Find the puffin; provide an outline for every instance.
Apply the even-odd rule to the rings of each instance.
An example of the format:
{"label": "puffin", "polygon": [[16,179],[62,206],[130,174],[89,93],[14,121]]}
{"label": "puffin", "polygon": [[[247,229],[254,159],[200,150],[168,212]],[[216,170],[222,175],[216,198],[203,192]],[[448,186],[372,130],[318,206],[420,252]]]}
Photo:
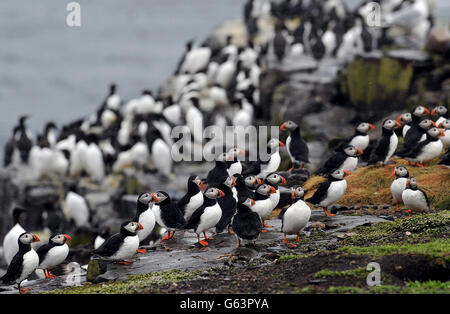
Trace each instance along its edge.
{"label": "puffin", "polygon": [[273,39],[273,49],[278,62],[282,62],[284,58],[286,49],[287,41],[284,35],[283,30],[283,26],[278,23],[275,30],[275,35]]}
{"label": "puffin", "polygon": [[220,155],[216,158],[215,165],[215,167],[209,171],[205,180],[203,180],[208,186],[212,186],[220,184],[220,180],[224,177],[229,175],[228,168],[226,161],[230,161],[231,159],[226,152],[225,154]]}
{"label": "puffin", "polygon": [[430,210],[430,206],[428,198],[426,194],[422,189],[418,188],[416,179],[414,177],[410,177],[407,181],[405,190],[402,193],[402,199],[404,204],[407,209],[406,212],[411,216],[413,212],[422,212]]}
{"label": "puffin", "polygon": [[[217,225],[221,218],[222,214],[222,210],[217,200],[217,199],[225,196],[225,193],[221,190],[217,188],[213,187],[209,187],[204,193],[204,202],[192,215],[185,227],[185,229],[193,229],[196,234],[197,234],[198,242],[201,246],[208,246],[207,240],[214,239],[206,236],[206,231],[212,228]],[[204,236],[204,240],[199,239],[202,232]]]}
{"label": "puffin", "polygon": [[439,156],[443,149],[443,143],[439,138],[445,136],[445,133],[437,127],[433,127],[427,131],[427,137],[425,141],[419,142],[412,150],[406,153],[401,156],[406,159],[411,163],[422,168],[425,164],[425,162],[429,161]]}
{"label": "puffin", "polygon": [[18,243],[18,252],[14,256],[11,262],[8,267],[6,274],[0,278],[0,281],[6,284],[12,283],[14,282],[18,284],[18,289],[21,294],[29,291],[29,289],[22,289],[20,286],[22,281],[24,280],[36,270],[39,264],[39,257],[35,250],[31,247],[31,243],[39,242],[40,240],[38,236],[28,232],[23,232],[19,237],[17,241]]}
{"label": "puffin", "polygon": [[231,233],[231,225],[230,227],[231,220],[234,215],[236,211],[236,205],[237,201],[233,193],[233,189],[236,184],[236,182],[232,176],[227,176],[223,181],[218,187],[224,194],[224,196],[217,199],[217,201],[222,211],[221,217],[219,221],[215,226],[216,233],[221,233],[224,229],[228,227],[228,233],[232,234]]}
{"label": "puffin", "polygon": [[295,165],[299,165],[298,169],[302,169],[305,163],[309,163],[309,157],[308,159],[309,151],[308,146],[301,136],[300,126],[290,120],[281,124],[280,130],[286,130],[290,131],[290,135],[286,138],[286,147],[288,151],[292,163],[292,167],[288,171],[292,171],[295,169]]}
{"label": "puffin", "polygon": [[227,152],[228,159],[232,159],[230,160],[226,160],[225,163],[227,164],[228,170],[228,174],[231,176],[235,174],[241,174],[242,172],[242,165],[239,156],[245,156],[245,151],[242,149],[234,147]]}
{"label": "puffin", "polygon": [[314,173],[320,175],[331,173],[330,172],[335,169],[345,169],[351,172],[355,172],[358,162],[358,156],[361,156],[363,154],[363,150],[352,145],[346,145],[339,151],[335,153],[325,162],[323,166]]}
{"label": "puffin", "polygon": [[9,265],[14,256],[17,252],[19,248],[17,242],[20,235],[26,231],[21,224],[21,220],[25,220],[25,215],[21,218],[22,214],[27,213],[27,210],[19,207],[15,207],[12,212],[13,227],[8,231],[3,240],[3,247],[4,257],[7,265]]}
{"label": "puffin", "polygon": [[445,106],[441,105],[439,105],[432,109],[431,114],[433,116],[438,116],[438,117],[435,122],[436,124],[437,125],[450,118],[449,115],[448,110]]}
{"label": "puffin", "polygon": [[406,184],[409,177],[409,173],[406,167],[402,166],[396,166],[392,174],[395,178],[390,187],[391,193],[395,202],[396,202],[396,212],[400,212],[399,205],[401,202],[402,204],[402,194],[406,187]]}
{"label": "puffin", "polygon": [[[236,190],[238,199],[243,197],[248,198],[252,198],[254,197],[254,193],[252,189],[247,185],[245,180],[243,176],[239,174],[234,174],[233,177],[235,181],[235,185],[234,187]],[[261,181],[260,180],[259,184],[263,182]]]}
{"label": "puffin", "polygon": [[[136,213],[132,220],[133,221],[139,223],[143,226],[143,229],[138,231],[137,233],[139,240],[141,246],[144,240],[150,235],[154,228],[155,224],[155,216],[150,206],[153,198],[151,193],[145,192],[139,195],[137,200],[137,204]],[[145,249],[138,249],[137,252],[140,253],[145,253],[148,251]]]}
{"label": "puffin", "polygon": [[240,197],[238,201],[236,209],[236,213],[233,218],[231,224],[232,229],[238,241],[238,247],[242,246],[241,245],[241,241],[245,243],[250,242],[255,243],[259,236],[263,227],[262,222],[258,214],[254,210],[253,212],[252,208],[256,202],[252,199],[247,197]]}
{"label": "puffin", "polygon": [[372,132],[376,129],[375,128],[371,123],[365,122],[361,122],[356,128],[354,133],[350,138],[346,139],[342,145],[341,144],[341,148],[346,145],[351,145],[358,149],[359,149],[363,151],[368,147],[370,140],[368,132]]}
{"label": "puffin", "polygon": [[273,226],[266,224],[265,221],[270,215],[275,208],[277,208],[280,198],[279,184],[285,184],[287,183],[286,179],[282,176],[276,173],[270,173],[265,179],[263,182],[268,185],[274,188],[275,192],[270,194],[269,198],[271,202],[271,206],[267,207],[266,211],[262,213],[261,217],[263,224],[264,227],[268,227],[269,228],[273,227]]}
{"label": "puffin", "polygon": [[68,234],[53,234],[47,243],[39,247],[36,252],[39,257],[39,264],[38,269],[43,269],[44,271],[45,278],[52,279],[56,277],[50,273],[49,268],[56,266],[60,264],[65,261],[69,253],[69,247],[66,243],[72,239]]}
{"label": "puffin", "polygon": [[369,165],[380,163],[384,166],[387,163],[394,153],[397,147],[398,143],[398,138],[394,130],[395,128],[400,126],[398,122],[394,120],[388,119],[383,122],[382,129],[382,134],[375,144],[371,152],[368,164]]}
{"label": "puffin", "polygon": [[105,260],[110,261],[114,261],[120,264],[126,265],[130,265],[134,262],[126,260],[135,255],[139,246],[139,239],[137,232],[143,229],[143,226],[139,223],[131,221],[127,221],[122,223],[120,228],[120,232],[115,234],[110,237],[98,248],[93,250],[93,256]]}
{"label": "puffin", "polygon": [[259,185],[263,183],[263,181],[256,176],[252,175],[245,177],[244,181],[247,187],[252,190],[255,190],[258,186]]}
{"label": "puffin", "polygon": [[426,130],[419,125],[424,117],[430,115],[430,111],[426,107],[422,106],[418,106],[413,109],[411,116],[412,118],[411,126],[405,135],[402,148],[398,151],[396,155],[400,156],[404,153],[412,149],[418,142],[426,131]]}
{"label": "puffin", "polygon": [[444,135],[440,139],[445,147],[449,147],[450,145],[450,119],[446,119],[444,120],[438,124],[439,129],[443,129]]}
{"label": "puffin", "polygon": [[203,187],[202,181],[199,176],[195,175],[191,175],[188,179],[187,189],[187,193],[178,201],[177,205],[183,214],[185,220],[188,221],[191,216],[196,209],[200,207],[203,203],[203,194],[200,188]]}
{"label": "puffin", "polygon": [[160,227],[167,229],[168,235],[160,240],[162,241],[172,239],[174,235],[176,230],[182,228],[186,225],[186,221],[183,216],[183,214],[178,207],[176,203],[172,202],[170,196],[166,192],[162,191],[158,191],[152,194],[152,200],[154,203],[152,209],[154,213],[156,221]]}
{"label": "puffin", "polygon": [[305,200],[316,206],[320,206],[324,208],[324,212],[326,216],[336,216],[336,214],[332,214],[328,211],[328,207],[338,201],[345,193],[347,187],[347,183],[345,179],[346,176],[350,175],[350,172],[344,169],[334,169],[330,174],[327,180],[321,183],[316,191],[311,198]]}
{"label": "puffin", "polygon": [[396,121],[401,125],[401,128],[402,136],[405,137],[411,126],[412,121],[412,117],[411,113],[407,112],[399,115]]}
{"label": "puffin", "polygon": [[[255,203],[252,207],[251,209],[258,214],[262,221],[263,218],[266,214],[268,212],[273,208],[273,200],[269,199],[271,194],[276,194],[276,189],[272,186],[268,184],[263,183],[258,186],[255,191],[255,195],[254,199]],[[267,232],[267,230],[263,230],[260,232]]]}
{"label": "puffin", "polygon": [[21,116],[19,120],[19,132],[17,138],[16,145],[18,150],[20,154],[21,161],[26,164],[28,161],[30,154],[31,149],[33,144],[32,143],[32,139],[31,134],[27,127],[25,123],[28,117],[28,116],[24,115],[26,116]]}
{"label": "puffin", "polygon": [[285,146],[283,142],[274,138],[269,141],[267,145],[268,151],[268,159],[266,160],[259,159],[251,164],[243,173],[245,175],[254,175],[260,179],[265,179],[268,174],[277,171],[279,167],[281,162],[281,158],[279,152],[279,148]]}
{"label": "puffin", "polygon": [[310,219],[311,215],[311,209],[304,201],[305,190],[301,187],[291,187],[291,205],[285,208],[280,212],[279,217],[282,221],[281,232],[285,233],[283,243],[290,243],[285,237],[289,234],[297,234],[296,242],[299,242],[300,238],[300,233],[306,226]]}

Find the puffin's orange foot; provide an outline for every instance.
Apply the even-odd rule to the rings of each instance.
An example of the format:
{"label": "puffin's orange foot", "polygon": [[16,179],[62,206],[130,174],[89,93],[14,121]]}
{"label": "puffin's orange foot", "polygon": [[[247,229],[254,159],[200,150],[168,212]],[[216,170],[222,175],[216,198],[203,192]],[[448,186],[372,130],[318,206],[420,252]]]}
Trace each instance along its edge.
{"label": "puffin's orange foot", "polygon": [[293,244],[289,244],[288,247],[291,248],[297,248],[297,245]]}
{"label": "puffin's orange foot", "polygon": [[134,263],[132,261],[128,261],[124,260],[122,261],[118,261],[118,264],[124,265],[128,265],[126,266],[131,265]]}
{"label": "puffin's orange foot", "polygon": [[420,167],[424,167],[424,164],[420,163],[415,163],[416,166]]}
{"label": "puffin's orange foot", "polygon": [[290,242],[288,240],[284,239],[283,242],[284,243],[288,244]]}
{"label": "puffin's orange foot", "polygon": [[19,293],[22,294],[30,291],[30,289],[28,288],[19,288]]}
{"label": "puffin's orange foot", "polygon": [[147,253],[147,250],[145,249],[137,249],[137,253]]}
{"label": "puffin's orange foot", "polygon": [[328,209],[324,209],[324,212],[326,216],[335,216],[338,214],[334,214],[330,213]]}
{"label": "puffin's orange foot", "polygon": [[263,233],[267,232],[269,231],[265,229],[261,229],[262,234]]}
{"label": "puffin's orange foot", "polygon": [[166,236],[160,239],[162,240],[159,242],[163,242],[161,241],[172,239],[168,236]]}
{"label": "puffin's orange foot", "polygon": [[291,172],[295,169],[294,165],[293,164],[291,168],[286,171]]}
{"label": "puffin's orange foot", "polygon": [[268,225],[264,220],[263,222],[263,226],[268,228],[272,228],[273,226],[272,225]]}
{"label": "puffin's orange foot", "polygon": [[228,227],[228,232],[230,235],[234,235],[235,234],[230,227],[229,229]]}
{"label": "puffin's orange foot", "polygon": [[48,273],[48,276],[45,278],[52,279],[56,278],[56,275],[55,275]]}
{"label": "puffin's orange foot", "polygon": [[207,241],[201,240],[197,242],[199,243],[199,244],[204,247],[204,246],[208,246],[209,245]]}

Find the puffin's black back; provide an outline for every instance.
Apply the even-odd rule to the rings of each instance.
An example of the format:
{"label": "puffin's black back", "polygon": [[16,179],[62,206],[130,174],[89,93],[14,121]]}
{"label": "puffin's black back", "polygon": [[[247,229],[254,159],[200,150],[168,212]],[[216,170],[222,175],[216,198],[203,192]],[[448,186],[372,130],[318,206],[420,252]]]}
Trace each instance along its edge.
{"label": "puffin's black back", "polygon": [[[18,279],[20,276],[22,272],[23,266],[23,256],[28,252],[31,250],[31,245],[22,243],[18,239],[19,249],[18,251],[11,261],[10,265],[9,265],[6,273],[4,276],[0,278],[0,282],[1,281],[5,283],[11,283]],[[25,233],[23,233],[18,237],[20,238]]]}
{"label": "puffin's black back", "polygon": [[237,208],[237,213],[234,215],[231,226],[236,235],[240,238],[246,240],[256,240],[260,233],[263,226],[261,220],[259,216],[256,212],[251,211],[248,207],[239,202],[238,201]]}
{"label": "puffin's black back", "polygon": [[185,226],[186,222],[184,218],[183,214],[176,204],[172,202],[171,202],[170,198],[167,198],[159,204],[161,212],[161,218],[164,222],[167,227],[174,228],[179,229],[177,228],[182,228]]}
{"label": "puffin's black back", "polygon": [[222,183],[219,187],[220,191],[221,189],[226,195],[217,199],[217,203],[218,202],[222,210],[222,215],[220,221],[216,225],[216,232],[219,233],[223,231],[231,222],[231,220],[236,211],[236,201],[233,195],[232,189]]}
{"label": "puffin's black back", "polygon": [[369,160],[368,165],[371,165],[384,160],[388,154],[389,148],[390,139],[394,131],[383,128],[381,137],[378,139],[374,149],[372,149]]}
{"label": "puffin's black back", "polygon": [[303,139],[300,134],[300,126],[296,126],[298,127],[292,131],[291,136],[291,140],[289,144],[289,150],[292,155],[297,161],[309,163],[309,151],[308,147],[306,143]]}

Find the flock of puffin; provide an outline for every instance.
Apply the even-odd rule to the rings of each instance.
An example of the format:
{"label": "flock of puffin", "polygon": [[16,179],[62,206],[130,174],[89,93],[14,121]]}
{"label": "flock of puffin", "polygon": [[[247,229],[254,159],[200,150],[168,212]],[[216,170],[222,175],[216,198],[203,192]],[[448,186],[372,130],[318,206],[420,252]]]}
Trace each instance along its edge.
{"label": "flock of puffin", "polygon": [[[358,165],[386,165],[394,154],[409,161],[411,165],[423,167],[427,162],[439,156],[444,148],[450,145],[450,122],[446,106],[437,106],[430,112],[425,106],[418,106],[411,112],[400,115],[397,120],[386,119],[382,125],[382,135],[372,145],[368,134],[376,128],[368,122],[360,123],[351,137],[342,141],[333,154],[316,172],[327,178],[309,199],[304,199],[305,191],[301,186],[285,187],[287,180],[280,172],[280,148],[285,147],[292,163],[285,173],[300,171],[309,163],[308,145],[302,137],[300,123],[292,121],[283,122],[279,129],[290,133],[284,143],[275,138],[268,140],[269,160],[244,161],[246,152],[237,146],[216,157],[215,165],[204,178],[192,174],[187,183],[187,193],[180,200],[175,200],[165,191],[144,192],[137,197],[135,216],[121,225],[119,233],[100,235],[95,240],[92,257],[129,265],[135,253],[145,253],[143,246],[157,224],[168,233],[161,241],[175,238],[176,231],[189,229],[196,233],[199,247],[205,247],[212,238],[206,232],[220,233],[225,231],[236,236],[238,243],[254,243],[262,232],[267,232],[272,227],[265,222],[276,208],[282,209],[279,216],[282,221],[283,242],[288,243],[287,235],[294,234],[297,240],[310,219],[311,209],[307,203],[323,208],[326,216],[335,216],[327,209],[344,195],[347,187],[346,176],[355,171]],[[32,180],[54,176],[87,177],[94,182],[101,182],[110,173],[120,173],[130,168],[154,171],[167,179],[173,175],[173,159],[171,131],[174,126],[182,126],[192,134],[187,140],[194,146],[210,140],[198,131],[197,125],[248,126],[264,114],[259,102],[259,80],[269,48],[249,40],[245,46],[233,45],[233,37],[229,35],[221,48],[213,48],[204,43],[197,47],[190,40],[171,80],[170,94],[154,96],[150,90],[144,90],[141,96],[124,102],[119,95],[115,84],[111,84],[107,97],[92,116],[75,121],[63,126],[57,135],[57,124],[49,122],[33,144],[31,132],[26,125],[27,116],[20,117],[12,137],[5,147],[5,167],[24,168]],[[5,283],[17,283],[20,293],[27,291],[19,284],[37,270],[41,270],[46,278],[54,278],[50,270],[64,261],[69,253],[68,241],[72,238],[56,227],[47,243],[38,247],[33,243],[39,241],[39,237],[25,230],[20,224],[20,216],[25,210],[15,207],[13,214],[15,225],[3,239],[3,248],[8,270],[0,280]],[[308,1],[312,6],[322,8],[303,12],[317,12],[307,17],[303,27],[296,51],[305,50],[315,54],[321,50],[319,37],[326,30],[319,31],[320,12],[329,9],[331,18],[324,29],[329,30],[343,22],[340,7],[332,4],[341,2],[329,0],[331,8],[318,1]],[[429,210],[428,198],[405,167],[396,167],[391,190],[398,209],[401,202],[411,211]],[[70,218],[78,228],[90,225],[90,211],[87,200],[77,191],[76,185],[72,185],[66,193],[65,202]],[[280,49],[280,34],[286,35],[285,28],[278,25],[270,45],[281,63],[284,55]],[[345,25],[350,29],[363,27],[358,17]],[[272,5],[272,14],[280,20],[284,11]],[[450,155],[448,149],[440,164],[450,166]],[[404,136],[403,146],[397,151],[398,135]],[[364,32],[351,31],[354,46],[355,35],[361,39]],[[192,157],[193,151],[184,150],[176,153]],[[339,46],[335,45],[330,54],[339,55]],[[254,14],[246,11],[245,15],[247,23]],[[352,37],[343,35],[342,45]],[[430,115],[439,117],[436,121],[425,118]]]}

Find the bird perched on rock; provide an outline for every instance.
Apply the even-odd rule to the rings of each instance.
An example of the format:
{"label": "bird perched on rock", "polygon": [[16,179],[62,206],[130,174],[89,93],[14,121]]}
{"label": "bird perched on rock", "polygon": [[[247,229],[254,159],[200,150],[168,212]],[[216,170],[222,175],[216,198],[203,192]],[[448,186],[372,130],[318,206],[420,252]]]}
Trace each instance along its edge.
{"label": "bird perched on rock", "polygon": [[190,218],[193,212],[203,204],[203,194],[200,189],[203,185],[202,180],[197,175],[193,175],[188,178],[188,182],[187,187],[188,189],[186,194],[178,201],[177,205],[180,210],[183,214],[185,220],[188,221]]}
{"label": "bird perched on rock", "polygon": [[[371,124],[367,122],[361,122],[356,128],[354,133],[351,137],[347,138],[339,148],[341,148],[347,145],[351,145],[363,151],[368,147],[370,140],[368,133],[374,131],[375,127]],[[351,171],[350,169],[346,168],[347,170]]]}
{"label": "bird perched on rock", "polygon": [[221,233],[224,229],[228,227],[228,233],[232,234],[231,233],[231,225],[230,227],[231,220],[234,215],[236,211],[236,205],[237,201],[233,193],[233,188],[236,184],[236,181],[230,176],[225,178],[221,184],[217,187],[224,193],[224,196],[217,199],[217,201],[222,210],[222,214],[219,222],[215,225],[215,229],[216,233]]}
{"label": "bird perched on rock", "polygon": [[336,169],[330,173],[327,180],[321,183],[316,191],[311,198],[305,200],[316,206],[320,206],[324,208],[324,212],[326,216],[336,216],[336,214],[332,214],[328,211],[328,207],[338,201],[345,193],[347,187],[347,183],[345,177],[351,173],[344,169]]}
{"label": "bird perched on rock", "polygon": [[172,202],[170,196],[165,191],[159,191],[152,194],[152,202],[154,202],[152,209],[155,215],[155,219],[159,226],[166,229],[168,233],[167,236],[162,238],[161,241],[166,240],[172,239],[177,229],[181,229],[185,226],[186,222],[184,218],[182,213],[176,204]]}
{"label": "bird perched on rock", "polygon": [[363,153],[362,149],[354,147],[353,145],[346,145],[339,150],[335,153],[325,162],[323,166],[316,171],[316,174],[321,175],[330,173],[333,169],[345,169],[351,172],[355,171],[358,163],[358,156],[361,156]]}
{"label": "bird perched on rock", "polygon": [[273,210],[277,207],[280,199],[280,195],[279,184],[287,184],[287,183],[286,179],[282,176],[276,173],[271,173],[265,178],[264,183],[270,186],[275,189],[275,193],[271,193],[269,197],[271,204],[266,210],[262,212],[261,217],[261,218],[263,222],[263,226],[269,228],[273,227],[273,226],[266,224],[265,220],[268,219]]}
{"label": "bird perched on rock", "polygon": [[398,138],[394,130],[397,127],[399,127],[399,123],[394,120],[387,119],[383,122],[382,129],[382,135],[377,141],[373,149],[372,149],[368,164],[369,165],[380,163],[384,166],[389,160],[394,153],[397,147],[398,143]]}
{"label": "bird perched on rock", "polygon": [[69,248],[67,242],[72,239],[69,235],[65,234],[56,234],[52,235],[47,243],[39,247],[36,252],[39,257],[39,264],[38,269],[43,269],[44,271],[45,278],[55,278],[55,275],[50,274],[49,268],[56,266],[60,264],[65,261],[69,253]]}
{"label": "bird perched on rock", "polygon": [[131,221],[127,221],[121,224],[120,232],[115,234],[110,237],[97,249],[93,250],[93,256],[105,260],[118,262],[120,264],[126,265],[130,265],[134,262],[127,260],[135,255],[139,246],[139,238],[137,234],[138,231],[143,229],[143,226],[139,223]]}
{"label": "bird perched on rock", "polygon": [[291,159],[292,165],[291,169],[289,171],[295,170],[295,165],[298,165],[299,169],[303,168],[304,163],[309,163],[309,151],[308,147],[306,143],[301,136],[300,126],[294,122],[289,120],[281,124],[280,130],[286,130],[290,131],[290,135],[286,138],[286,147],[288,151],[289,155]]}
{"label": "bird perched on rock", "polygon": [[406,212],[411,216],[415,212],[422,212],[430,210],[430,206],[428,198],[426,194],[422,189],[418,188],[417,182],[414,177],[410,177],[407,181],[406,187],[402,194],[402,199],[404,204],[407,209]]}
{"label": "bird perched on rock", "polygon": [[287,207],[280,212],[279,216],[282,220],[281,230],[284,234],[284,243],[289,243],[286,238],[287,234],[296,234],[297,236],[296,242],[299,242],[300,237],[300,233],[306,226],[309,221],[311,214],[311,210],[309,206],[304,202],[304,198],[305,192],[302,187],[291,187],[291,205]]}
{"label": "bird perched on rock", "polygon": [[[269,196],[276,193],[276,189],[272,186],[268,184],[263,183],[257,187],[255,191],[254,198],[255,204],[251,207],[252,211],[256,212],[260,217],[262,221],[263,218],[268,212],[272,210],[273,206],[273,200]],[[262,232],[267,232],[267,230],[263,230]]]}
{"label": "bird perched on rock", "polygon": [[[150,203],[152,202],[153,198],[152,194],[148,192],[144,192],[139,195],[137,201],[136,213],[132,220],[135,222],[140,223],[143,227],[143,229],[138,231],[137,233],[141,246],[144,240],[151,234],[154,228],[155,224],[155,217],[154,213],[151,208]],[[138,253],[143,253],[148,252],[144,249],[138,249]]]}
{"label": "bird perched on rock", "polygon": [[407,112],[398,116],[397,120],[396,121],[400,124],[401,128],[402,135],[404,138],[406,134],[409,130],[411,126],[412,121],[412,117],[411,113]]}
{"label": "bird perched on rock", "polygon": [[22,208],[17,207],[12,210],[13,227],[8,231],[3,240],[3,249],[5,261],[9,265],[14,256],[17,252],[19,248],[18,244],[18,240],[19,236],[25,232],[25,230],[21,224],[21,216],[25,216],[28,211]]}
{"label": "bird perched on rock", "polygon": [[22,289],[20,286],[23,280],[24,280],[35,271],[39,264],[39,257],[35,250],[31,247],[31,243],[40,241],[39,237],[33,234],[28,232],[24,232],[19,236],[18,241],[18,252],[14,256],[11,262],[8,267],[6,274],[0,278],[0,281],[4,283],[10,283],[14,282],[18,284],[18,289],[21,294],[30,290],[28,289]]}
{"label": "bird perched on rock", "polygon": [[396,154],[396,155],[400,156],[404,153],[412,149],[420,140],[423,135],[427,130],[424,124],[419,125],[424,117],[430,115],[430,111],[426,107],[422,106],[416,106],[411,113],[412,121],[409,129],[404,136],[404,139],[402,147]]}
{"label": "bird perched on rock", "polygon": [[232,220],[231,226],[233,231],[238,239],[238,248],[241,244],[241,241],[245,243],[250,242],[255,243],[259,236],[261,232],[263,226],[261,220],[259,216],[252,208],[255,203],[254,199],[248,198],[243,197],[239,199],[237,205],[237,211],[235,215]]}
{"label": "bird perched on rock", "polygon": [[409,173],[405,166],[396,166],[392,174],[395,178],[390,187],[391,192],[395,202],[396,202],[396,212],[400,211],[399,206],[399,204],[403,202],[402,199],[402,194],[405,188],[406,188],[406,184],[409,177]]}

